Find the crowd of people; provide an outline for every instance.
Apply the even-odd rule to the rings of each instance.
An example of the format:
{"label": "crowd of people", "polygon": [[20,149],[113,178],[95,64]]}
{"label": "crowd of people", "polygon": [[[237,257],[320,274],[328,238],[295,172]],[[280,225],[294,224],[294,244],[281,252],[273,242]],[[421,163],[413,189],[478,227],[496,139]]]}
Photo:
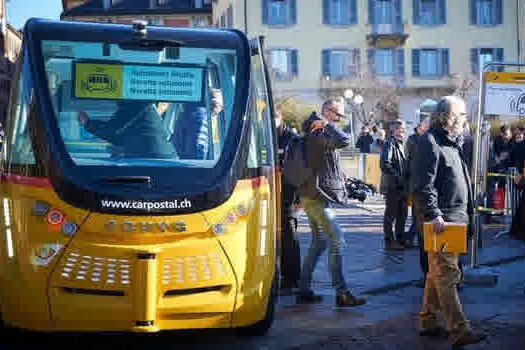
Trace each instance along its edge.
{"label": "crowd of people", "polygon": [[[423,287],[424,291],[420,316],[420,335],[425,336],[449,336],[454,346],[478,343],[487,337],[484,333],[473,330],[463,312],[458,292],[462,276],[460,254],[443,250],[429,251],[424,250],[423,224],[430,223],[435,234],[443,232],[447,223],[458,223],[468,227],[466,240],[473,237],[474,199],[471,180],[473,161],[473,140],[468,126],[466,102],[458,96],[446,96],[438,100],[428,100],[419,107],[419,121],[411,135],[406,137],[406,123],[398,118],[386,129],[364,125],[355,146],[363,153],[380,153],[381,183],[380,189],[386,203],[383,221],[385,248],[389,250],[403,250],[419,245]],[[344,115],[344,104],[337,100],[328,100],[323,104],[321,113],[312,113],[302,126],[302,136],[287,128],[278,110],[279,152],[283,163],[289,140],[295,137],[304,137],[308,166],[314,169],[316,175],[299,188],[283,182],[282,199],[282,229],[281,270],[283,291],[296,289],[298,303],[316,303],[323,298],[311,289],[312,275],[320,256],[327,249],[333,288],[336,292],[336,307],[352,307],[368,303],[365,299],[353,295],[342,274],[344,237],[332,207],[345,204],[345,173],[340,165],[339,151],[350,146],[349,136],[339,128],[338,123]],[[494,153],[500,164],[508,160],[508,165],[524,164],[523,128],[517,128],[514,137],[509,137],[508,128],[504,127],[500,139],[494,142]],[[294,213],[300,205],[307,215],[311,231],[310,247],[302,264]],[[525,217],[524,205],[520,205],[522,215],[516,221],[516,231],[523,230]],[[519,188],[525,187],[522,165],[514,179]],[[446,330],[439,327],[436,320],[439,310],[443,313],[447,326]],[[412,228],[405,232],[409,204],[412,209]]]}

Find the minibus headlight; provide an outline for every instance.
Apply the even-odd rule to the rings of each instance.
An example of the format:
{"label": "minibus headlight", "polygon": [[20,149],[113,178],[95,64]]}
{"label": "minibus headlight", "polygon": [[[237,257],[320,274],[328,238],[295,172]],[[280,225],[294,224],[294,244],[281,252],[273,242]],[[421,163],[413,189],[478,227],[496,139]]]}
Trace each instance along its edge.
{"label": "minibus headlight", "polygon": [[36,201],[32,208],[32,214],[35,216],[44,218],[49,225],[50,225],[50,229],[54,231],[59,229],[65,236],[69,237],[73,235],[77,232],[78,228],[77,224],[73,221],[69,220],[64,213],[57,209],[52,207],[49,203],[42,201]]}

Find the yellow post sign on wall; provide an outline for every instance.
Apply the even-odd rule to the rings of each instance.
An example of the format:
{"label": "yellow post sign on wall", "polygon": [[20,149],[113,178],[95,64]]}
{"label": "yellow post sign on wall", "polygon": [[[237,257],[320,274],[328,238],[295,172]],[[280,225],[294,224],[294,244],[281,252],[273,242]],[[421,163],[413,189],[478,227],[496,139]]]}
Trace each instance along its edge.
{"label": "yellow post sign on wall", "polygon": [[109,64],[85,63],[77,63],[75,66],[75,78],[76,82],[75,97],[80,98],[116,99],[122,98],[123,67],[121,65]]}
{"label": "yellow post sign on wall", "polygon": [[494,115],[520,116],[525,115],[525,73],[517,72],[485,72],[484,75],[485,84],[484,113]]}

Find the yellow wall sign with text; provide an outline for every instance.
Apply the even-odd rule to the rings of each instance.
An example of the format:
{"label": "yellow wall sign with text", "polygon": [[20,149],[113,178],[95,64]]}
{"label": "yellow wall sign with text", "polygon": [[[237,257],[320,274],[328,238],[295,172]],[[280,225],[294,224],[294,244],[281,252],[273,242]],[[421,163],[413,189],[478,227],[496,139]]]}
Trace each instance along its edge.
{"label": "yellow wall sign with text", "polygon": [[87,98],[110,99],[118,99],[122,97],[123,66],[112,64],[82,63],[77,63],[75,66],[75,78],[76,82],[75,95],[76,98]]}
{"label": "yellow wall sign with text", "polygon": [[518,72],[484,72],[485,89],[484,98],[484,114],[494,115],[517,116],[525,116],[525,74]]}

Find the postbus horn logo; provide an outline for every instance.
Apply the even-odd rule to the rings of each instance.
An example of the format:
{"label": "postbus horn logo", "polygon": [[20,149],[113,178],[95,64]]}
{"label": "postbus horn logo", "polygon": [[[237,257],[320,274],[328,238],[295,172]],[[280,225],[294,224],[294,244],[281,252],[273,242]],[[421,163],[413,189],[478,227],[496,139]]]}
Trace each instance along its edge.
{"label": "postbus horn logo", "polygon": [[117,88],[117,81],[113,79],[107,74],[106,74],[102,68],[96,68],[94,73],[88,76],[87,79],[82,81],[82,88],[90,92],[115,92]]}
{"label": "postbus horn logo", "polygon": [[510,103],[510,108],[511,112],[516,113],[523,115],[525,115],[525,93],[521,93],[521,94],[514,98],[511,98]]}

